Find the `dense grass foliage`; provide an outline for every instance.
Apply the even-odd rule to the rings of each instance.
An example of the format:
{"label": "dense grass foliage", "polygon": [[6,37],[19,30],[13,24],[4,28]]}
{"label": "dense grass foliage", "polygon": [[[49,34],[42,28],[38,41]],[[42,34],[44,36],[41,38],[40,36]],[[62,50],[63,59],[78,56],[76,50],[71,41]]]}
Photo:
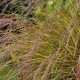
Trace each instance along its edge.
{"label": "dense grass foliage", "polygon": [[[0,80],[79,80],[80,78],[80,0],[23,0],[25,1],[19,0],[12,0],[10,1],[12,2],[6,2],[9,0],[5,0],[5,2],[2,0],[0,4],[1,8],[1,12],[5,14],[4,15],[1,19],[4,23],[4,20],[8,21],[7,23],[9,24],[7,28],[1,28],[0,26],[0,75]],[[7,3],[8,3],[8,5],[5,9],[5,3],[7,6]],[[32,8],[33,4],[35,6]]]}

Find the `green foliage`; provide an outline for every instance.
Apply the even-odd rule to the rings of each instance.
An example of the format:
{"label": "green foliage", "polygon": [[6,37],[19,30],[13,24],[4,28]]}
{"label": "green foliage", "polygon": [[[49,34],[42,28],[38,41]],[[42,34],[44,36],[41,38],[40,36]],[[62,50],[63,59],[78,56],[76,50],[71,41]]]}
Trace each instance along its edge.
{"label": "green foliage", "polygon": [[19,80],[18,76],[15,70],[13,69],[8,65],[4,64],[5,65],[0,65],[0,80]]}

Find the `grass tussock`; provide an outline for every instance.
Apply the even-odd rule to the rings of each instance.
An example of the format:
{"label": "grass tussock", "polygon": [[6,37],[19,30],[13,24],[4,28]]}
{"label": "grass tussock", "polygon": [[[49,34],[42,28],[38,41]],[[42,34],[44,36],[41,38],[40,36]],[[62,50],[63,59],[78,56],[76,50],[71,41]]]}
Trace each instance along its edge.
{"label": "grass tussock", "polygon": [[[8,2],[6,0],[5,2],[2,0],[0,4],[1,8],[0,23],[0,73],[2,73],[0,76],[0,80],[79,80],[80,78],[80,0],[39,0],[34,0],[28,1],[30,0],[24,0],[24,2],[21,1],[23,0],[18,1],[16,0],[12,0]],[[6,6],[3,5],[7,4],[6,5]],[[34,6],[34,7],[31,6],[35,5]],[[11,14],[9,13],[10,11],[11,13]],[[18,7],[17,5],[18,3]]]}

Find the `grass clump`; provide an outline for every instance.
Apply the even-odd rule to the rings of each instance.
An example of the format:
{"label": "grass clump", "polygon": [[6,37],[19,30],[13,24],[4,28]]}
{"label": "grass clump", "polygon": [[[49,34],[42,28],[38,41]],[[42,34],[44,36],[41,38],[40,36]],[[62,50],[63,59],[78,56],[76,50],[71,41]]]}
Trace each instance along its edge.
{"label": "grass clump", "polygon": [[[1,64],[5,64],[8,63],[8,69],[10,66],[10,70],[13,75],[9,74],[8,73],[9,77],[13,76],[14,78],[15,74],[15,71],[17,71],[18,78],[16,75],[15,79],[13,79],[11,78],[10,80],[19,80],[79,80],[80,78],[80,44],[79,46],[80,40],[80,20],[79,16],[80,18],[79,12],[80,14],[80,1],[78,0],[68,0],[70,1],[64,0],[42,0],[37,2],[39,2],[38,4],[36,1],[35,6],[35,8],[30,10],[32,11],[22,15],[15,12],[14,14],[14,18],[16,18],[16,21],[12,21],[17,24],[15,26],[11,25],[9,27],[11,28],[5,30],[1,30],[1,33],[5,34],[1,37],[1,40],[4,40],[4,42],[0,44],[0,53],[1,57],[0,58],[0,62]],[[6,75],[4,71],[3,70],[7,71],[7,68],[6,70],[1,66],[3,75]],[[8,80],[9,80],[9,78],[8,77],[5,79],[5,78],[1,80]],[[31,16],[25,16],[28,14],[33,15]],[[28,6],[25,2],[24,6]],[[28,5],[30,6],[33,4],[31,3]],[[32,0],[32,2],[35,2],[35,0]],[[18,11],[20,9],[19,7]],[[11,72],[6,72],[9,73]]]}

